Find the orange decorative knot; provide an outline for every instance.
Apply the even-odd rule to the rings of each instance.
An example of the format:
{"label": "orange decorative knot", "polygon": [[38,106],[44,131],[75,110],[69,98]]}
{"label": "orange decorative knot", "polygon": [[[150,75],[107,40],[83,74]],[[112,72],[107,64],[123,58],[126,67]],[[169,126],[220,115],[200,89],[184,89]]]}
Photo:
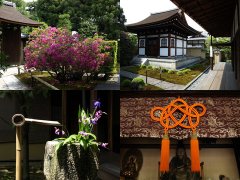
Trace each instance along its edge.
{"label": "orange decorative knot", "polygon": [[[165,129],[165,133],[167,133],[168,129],[170,129],[174,128],[178,126],[189,129],[191,128],[194,132],[199,123],[200,119],[200,117],[204,115],[206,112],[206,108],[203,104],[197,103],[194,104],[190,106],[187,103],[187,102],[180,98],[177,98],[177,99],[171,102],[168,106],[164,107],[156,107],[152,108],[150,113],[151,117],[154,121],[158,121]],[[181,116],[180,120],[175,118],[174,114],[179,114],[180,112],[182,116]],[[202,112],[198,112],[197,107],[201,107],[202,108]],[[160,110],[160,117],[156,115],[157,111],[158,113]]]}

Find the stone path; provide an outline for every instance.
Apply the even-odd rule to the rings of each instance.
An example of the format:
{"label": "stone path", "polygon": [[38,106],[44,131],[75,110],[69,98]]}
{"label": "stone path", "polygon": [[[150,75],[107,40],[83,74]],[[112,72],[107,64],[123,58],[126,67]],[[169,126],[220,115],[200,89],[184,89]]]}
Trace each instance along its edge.
{"label": "stone path", "polygon": [[96,85],[95,90],[120,90],[120,81],[119,74],[114,74],[113,76],[109,78],[106,82],[104,82],[97,84],[97,87]]}
{"label": "stone path", "polygon": [[[151,85],[156,86],[165,90],[183,90],[185,86],[183,85],[175,84],[160,80],[154,78],[148,77],[147,79],[147,83]],[[137,74],[136,74],[122,70],[121,69],[120,74],[121,76],[133,79],[134,78],[138,77],[143,79],[146,84],[146,76],[141,75]]]}
{"label": "stone path", "polygon": [[[18,68],[16,67],[11,67],[6,70],[8,71],[3,72],[3,74],[0,79],[0,90],[29,90],[30,88],[25,85],[14,76],[14,75],[18,74]],[[23,72],[23,70],[20,71]]]}
{"label": "stone path", "polygon": [[188,88],[188,90],[239,90],[240,88],[239,84],[235,78],[235,74],[233,70],[232,71],[232,67],[231,63],[221,62],[218,63],[213,66],[213,70],[210,70],[200,78],[193,87]]}

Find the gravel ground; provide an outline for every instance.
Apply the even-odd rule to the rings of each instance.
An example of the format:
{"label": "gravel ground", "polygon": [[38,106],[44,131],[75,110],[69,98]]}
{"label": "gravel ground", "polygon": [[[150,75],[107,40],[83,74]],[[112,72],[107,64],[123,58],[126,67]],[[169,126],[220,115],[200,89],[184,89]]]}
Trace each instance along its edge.
{"label": "gravel ground", "polygon": [[210,71],[210,68],[205,72],[195,81],[185,90],[199,90],[198,87],[198,85],[202,83],[207,76],[209,71]]}

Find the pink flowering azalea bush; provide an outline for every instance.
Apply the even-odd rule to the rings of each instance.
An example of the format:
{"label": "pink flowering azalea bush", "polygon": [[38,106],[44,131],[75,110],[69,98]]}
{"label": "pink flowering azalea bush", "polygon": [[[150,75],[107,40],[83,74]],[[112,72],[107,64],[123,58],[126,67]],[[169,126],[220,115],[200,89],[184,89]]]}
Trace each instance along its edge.
{"label": "pink flowering azalea bush", "polygon": [[109,54],[108,49],[103,49],[103,38],[92,38],[94,39],[87,38],[83,39],[77,34],[73,35],[67,30],[50,27],[44,30],[36,30],[31,34],[31,38],[24,50],[26,63],[24,68],[29,69],[34,68],[41,71],[48,71],[51,76],[57,79],[60,83],[64,83],[65,81],[70,80],[74,73],[77,73],[80,79],[84,73],[91,74],[97,72],[111,59]]}

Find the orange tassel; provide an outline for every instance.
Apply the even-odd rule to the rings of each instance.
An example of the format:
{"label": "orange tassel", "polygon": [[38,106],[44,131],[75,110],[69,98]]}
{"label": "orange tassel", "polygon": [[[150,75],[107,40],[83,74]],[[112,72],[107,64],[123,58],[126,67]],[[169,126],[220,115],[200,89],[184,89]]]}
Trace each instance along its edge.
{"label": "orange tassel", "polygon": [[170,141],[167,134],[166,133],[163,137],[161,145],[161,149],[160,164],[160,172],[168,172],[169,170],[169,166],[170,150]]}
{"label": "orange tassel", "polygon": [[191,148],[191,171],[194,172],[200,172],[200,164],[199,149],[199,145],[196,132],[193,132],[193,134],[191,138],[191,146],[190,144]]}

